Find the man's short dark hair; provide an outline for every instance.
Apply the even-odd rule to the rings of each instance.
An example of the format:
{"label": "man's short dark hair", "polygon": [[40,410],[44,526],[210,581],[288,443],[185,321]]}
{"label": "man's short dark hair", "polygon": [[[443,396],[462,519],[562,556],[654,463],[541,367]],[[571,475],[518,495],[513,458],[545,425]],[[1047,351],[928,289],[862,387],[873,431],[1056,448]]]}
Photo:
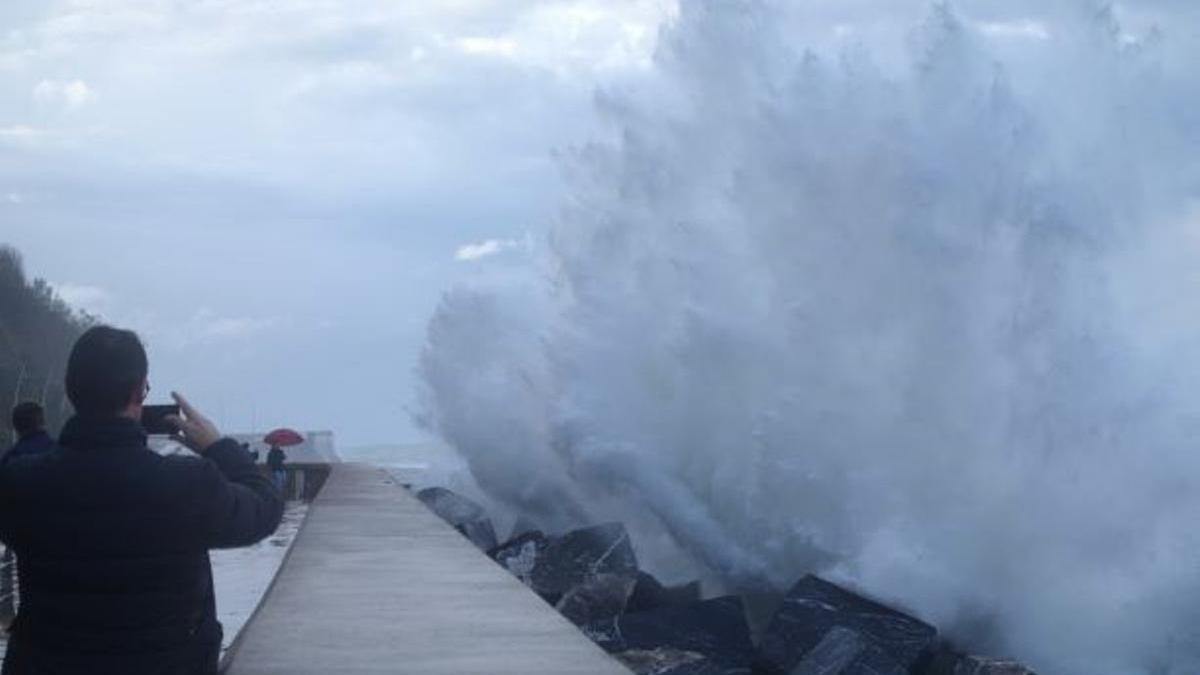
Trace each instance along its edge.
{"label": "man's short dark hair", "polygon": [[12,428],[20,438],[44,429],[45,425],[44,411],[41,405],[35,402],[23,402],[14,407],[11,418]]}
{"label": "man's short dark hair", "polygon": [[69,358],[66,376],[66,388],[68,396],[77,413],[85,415],[115,415],[126,408],[136,390],[146,378],[148,370],[147,356],[141,341],[134,332],[101,325],[89,329],[76,341]]}

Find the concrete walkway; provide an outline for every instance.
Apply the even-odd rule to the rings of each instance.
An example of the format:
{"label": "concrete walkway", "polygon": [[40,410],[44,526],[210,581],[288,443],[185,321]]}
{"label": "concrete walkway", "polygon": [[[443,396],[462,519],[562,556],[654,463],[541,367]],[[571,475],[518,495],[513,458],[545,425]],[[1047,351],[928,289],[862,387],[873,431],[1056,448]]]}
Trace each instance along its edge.
{"label": "concrete walkway", "polygon": [[592,643],[549,606],[432,513],[381,470],[361,465],[339,464],[311,508],[289,556],[258,611],[233,646],[227,673],[234,675],[364,673],[409,673],[417,675],[568,675],[573,674],[628,675],[628,671]]}

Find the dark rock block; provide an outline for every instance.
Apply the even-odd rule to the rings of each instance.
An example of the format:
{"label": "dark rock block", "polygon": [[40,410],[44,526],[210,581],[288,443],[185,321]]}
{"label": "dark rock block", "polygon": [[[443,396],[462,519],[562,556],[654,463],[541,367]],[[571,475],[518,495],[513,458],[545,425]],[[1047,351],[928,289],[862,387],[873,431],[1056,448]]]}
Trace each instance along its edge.
{"label": "dark rock block", "polygon": [[528,585],[533,571],[539,559],[550,542],[542,533],[536,531],[525,534],[488,551],[488,555],[508,571]]}
{"label": "dark rock block", "polygon": [[1004,659],[994,659],[972,656],[965,660],[963,666],[957,675],[1036,675],[1034,671],[1015,661]]}
{"label": "dark rock block", "polygon": [[798,582],[789,592],[769,624],[754,664],[764,673],[777,674],[789,673],[819,644],[834,627],[849,629],[866,639],[904,669],[911,668],[921,655],[930,648],[936,637],[936,629],[925,623],[812,576],[807,576]]}
{"label": "dark rock block", "polygon": [[1011,660],[942,652],[933,661],[930,666],[920,671],[922,675],[1036,675],[1033,671],[1019,663]]}
{"label": "dark rock block", "polygon": [[695,581],[679,586],[667,587],[662,584],[652,575],[643,571],[639,571],[636,585],[628,603],[627,611],[631,613],[645,611],[673,605],[695,603],[701,599],[701,589],[699,581]]}
{"label": "dark rock block", "polygon": [[[631,543],[623,525],[615,523],[570,532],[560,537],[548,538],[540,532],[526,533],[489,551],[490,556],[529,586],[549,603],[557,605],[569,592],[584,586],[602,574],[628,578],[631,584],[636,582],[637,564]],[[628,599],[628,593],[622,602]]]}
{"label": "dark rock block", "polygon": [[490,551],[497,546],[497,539],[491,519],[485,518],[468,521],[457,524],[456,529],[480,549],[484,551]]}
{"label": "dark rock block", "polygon": [[963,659],[956,670],[954,675],[1035,675],[1035,673],[1018,662],[1004,659],[997,659],[975,656],[968,656]]}
{"label": "dark rock block", "polygon": [[897,663],[870,639],[850,629],[836,626],[829,630],[819,643],[803,657],[797,666],[790,671],[789,675],[908,675],[909,670]]}
{"label": "dark rock block", "polygon": [[568,591],[556,605],[556,609],[567,619],[580,626],[612,619],[625,612],[627,603],[636,582],[635,577],[624,575],[600,574]]}
{"label": "dark rock block", "polygon": [[942,644],[934,647],[916,666],[913,670],[919,675],[955,675],[959,662],[966,658],[966,655],[953,649],[948,645]]}
{"label": "dark rock block", "polygon": [[589,624],[583,630],[604,649],[613,654],[641,651],[667,650],[700,654],[708,661],[705,667],[715,667],[722,675],[746,675],[750,673],[753,647],[741,600],[734,595],[683,605],[671,606],[649,611],[623,615],[613,620]]}
{"label": "dark rock block", "polygon": [[483,519],[486,515],[485,511],[480,505],[445,488],[435,487],[423,490],[417,493],[418,499],[445,521],[456,527],[464,523]]}
{"label": "dark rock block", "polygon": [[538,556],[529,578],[531,587],[542,596],[555,602],[567,592],[600,574],[608,574],[635,577],[637,572],[637,561],[628,535],[623,525],[618,522],[574,531],[550,540]]}
{"label": "dark rock block", "polygon": [[482,550],[488,551],[496,547],[497,540],[493,525],[482,507],[474,502],[445,488],[435,487],[420,491],[417,496],[428,508],[460,532]]}
{"label": "dark rock block", "polygon": [[522,515],[518,517],[514,524],[508,539],[512,540],[529,533],[541,531],[539,527],[533,521]]}
{"label": "dark rock block", "polygon": [[627,666],[637,675],[721,675],[724,671],[699,653],[668,649],[656,649],[652,650],[632,650],[616,654],[615,657]]}

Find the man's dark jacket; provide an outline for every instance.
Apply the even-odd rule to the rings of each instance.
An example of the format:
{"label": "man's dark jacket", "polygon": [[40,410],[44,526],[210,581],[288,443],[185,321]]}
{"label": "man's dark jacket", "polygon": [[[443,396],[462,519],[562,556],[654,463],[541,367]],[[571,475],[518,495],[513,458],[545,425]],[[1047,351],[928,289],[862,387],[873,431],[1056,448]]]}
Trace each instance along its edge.
{"label": "man's dark jacket", "polygon": [[63,429],[58,448],[44,454],[17,458],[0,465],[0,539],[16,550],[22,600],[10,636],[3,675],[115,674],[186,675],[216,673],[222,631],[217,619],[208,549],[250,545],[274,532],[282,516],[282,498],[236,442],[225,439],[206,450],[203,457],[161,456],[148,449],[141,425],[127,418],[75,418]]}
{"label": "man's dark jacket", "polygon": [[20,438],[7,453],[0,457],[0,462],[4,462],[18,457],[35,455],[53,450],[55,446],[53,439],[44,431],[36,431]]}

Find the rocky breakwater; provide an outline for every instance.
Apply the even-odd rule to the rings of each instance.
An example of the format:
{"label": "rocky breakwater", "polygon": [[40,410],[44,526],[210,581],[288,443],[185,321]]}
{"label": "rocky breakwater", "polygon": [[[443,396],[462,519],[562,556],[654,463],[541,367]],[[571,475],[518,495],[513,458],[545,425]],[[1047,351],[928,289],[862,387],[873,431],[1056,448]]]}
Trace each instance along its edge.
{"label": "rocky breakwater", "polygon": [[1034,675],[1032,671],[1016,662],[961,653],[939,638],[936,628],[908,614],[817,577],[806,575],[776,599],[777,607],[765,628],[755,635],[748,622],[744,600],[735,594],[704,598],[700,582],[668,587],[640,567],[626,527],[619,523],[602,524],[551,536],[522,521],[506,541],[497,544],[494,526],[481,506],[442,487],[419,491],[418,496],[430,508],[638,675]]}

